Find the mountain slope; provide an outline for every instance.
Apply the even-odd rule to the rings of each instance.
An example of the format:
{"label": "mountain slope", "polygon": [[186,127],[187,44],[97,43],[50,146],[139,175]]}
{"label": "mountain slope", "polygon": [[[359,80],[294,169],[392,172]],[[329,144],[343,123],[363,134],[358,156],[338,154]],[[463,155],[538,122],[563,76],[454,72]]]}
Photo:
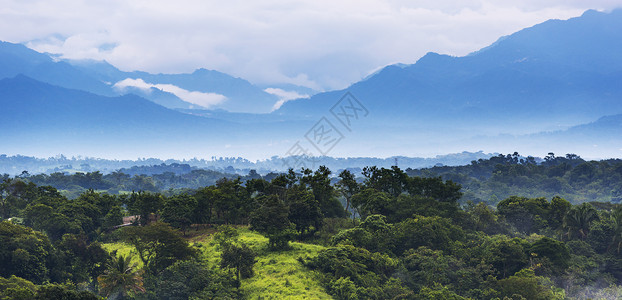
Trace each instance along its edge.
{"label": "mountain slope", "polygon": [[108,85],[74,68],[66,62],[57,62],[47,55],[32,50],[22,45],[9,43],[0,41],[0,79],[5,78],[10,78],[22,74],[41,81],[67,88],[84,90],[103,95],[109,96],[114,94]]}
{"label": "mountain slope", "polygon": [[[278,110],[270,114],[233,113],[222,110],[188,110],[177,96],[152,87],[150,91],[134,90],[164,105],[183,108],[178,111],[169,110],[136,96],[106,97],[52,86],[21,76],[0,81],[1,137],[5,153],[46,156],[62,153],[105,157],[118,156],[133,158],[138,156],[173,157],[206,157],[216,155],[266,158],[275,155],[287,155],[298,144],[311,155],[323,154],[342,157],[371,156],[429,156],[466,151],[477,151],[542,155],[548,152],[574,152],[586,157],[622,156],[620,117],[600,117],[622,113],[622,9],[609,13],[589,11],[579,17],[564,21],[548,21],[500,39],[492,45],[465,57],[458,57],[429,53],[412,65],[392,65],[342,91],[333,91],[286,103]],[[229,93],[239,92],[239,102],[251,107],[257,98],[243,98],[248,94],[264,92],[249,83],[215,71],[198,70],[191,74],[168,75],[139,72],[123,72],[104,62],[84,62],[60,65],[44,55],[12,45],[2,45],[4,56],[13,59],[0,59],[2,75],[13,74],[20,68],[27,71],[51,63],[57,71],[68,65],[76,72],[96,81],[113,83],[127,78],[140,79],[152,84],[167,84],[190,90]],[[351,126],[346,126],[330,111],[347,92],[356,97],[368,112],[354,119]],[[335,145],[321,149],[312,139],[321,136],[318,129],[329,129],[338,134],[323,141],[338,141]]]}
{"label": "mountain slope", "polygon": [[[473,130],[479,134],[526,133],[557,129],[591,121],[606,114],[622,113],[622,42],[622,10],[616,10],[610,13],[588,11],[581,16],[565,21],[551,20],[500,39],[495,44],[465,57],[455,57],[429,53],[412,65],[404,66],[389,66],[367,79],[351,86],[347,89],[364,103],[377,122],[384,123],[388,121],[424,125],[431,127],[444,126]],[[287,102],[274,113],[316,117],[326,112],[339,98],[343,91],[315,95],[311,98]]]}
{"label": "mountain slope", "polygon": [[[260,88],[243,79],[234,77],[224,73],[216,71],[203,69],[199,69],[189,74],[152,74],[145,72],[124,72],[104,61],[67,61],[83,72],[87,73],[91,76],[105,82],[116,83],[125,79],[140,79],[149,84],[171,84],[186,90],[207,93],[213,93],[223,95],[227,98],[223,103],[215,105],[212,108],[222,109],[233,112],[254,113],[265,113],[270,112],[274,104],[279,99],[275,95],[269,94]],[[175,106],[166,106],[172,108],[190,108],[177,105]],[[151,95],[143,94],[148,98],[151,100]]]}
{"label": "mountain slope", "polygon": [[135,93],[139,95],[169,108],[192,108],[197,106],[182,99],[177,95],[159,88],[148,87],[140,89],[136,88],[116,89],[114,84],[125,79],[141,79],[152,85],[172,85],[190,92],[197,92],[219,94],[227,97],[225,101],[209,108],[222,109],[233,112],[256,113],[266,113],[271,111],[274,105],[278,101],[278,97],[271,94],[243,79],[234,77],[221,72],[203,69],[199,69],[189,74],[152,74],[145,72],[124,72],[104,61],[78,60],[80,61],[64,60],[58,61],[45,54],[37,52],[23,45],[4,42],[0,42],[0,79],[13,77],[22,74],[37,80],[62,87],[81,90],[105,96],[115,96],[130,93]]}
{"label": "mountain slope", "polygon": [[105,97],[82,91],[66,89],[40,82],[22,75],[13,78],[0,80],[0,105],[2,112],[0,138],[3,142],[3,151],[21,153],[42,151],[56,153],[97,153],[104,156],[109,156],[109,151],[140,154],[149,152],[158,153],[174,152],[183,153],[189,145],[194,145],[193,150],[202,147],[217,147],[224,138],[234,141],[245,132],[234,123],[189,115],[167,109],[142,98],[132,95],[113,97]]}

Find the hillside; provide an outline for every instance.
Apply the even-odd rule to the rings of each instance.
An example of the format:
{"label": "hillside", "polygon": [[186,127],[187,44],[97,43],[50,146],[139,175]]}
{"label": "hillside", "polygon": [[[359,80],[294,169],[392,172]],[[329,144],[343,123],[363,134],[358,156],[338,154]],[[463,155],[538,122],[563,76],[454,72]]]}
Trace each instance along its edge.
{"label": "hillside", "polygon": [[[549,130],[556,130],[593,121],[603,116],[622,112],[622,103],[618,100],[622,94],[622,87],[618,84],[622,75],[622,10],[615,10],[609,13],[587,11],[582,16],[565,21],[551,20],[502,38],[492,45],[465,57],[453,57],[430,52],[412,65],[389,65],[369,78],[354,84],[347,89],[359,98],[374,116],[374,121],[380,123],[391,120],[403,123],[405,127],[426,124],[430,128],[446,126],[452,128],[469,129],[478,134],[496,134],[500,133],[521,134]],[[288,102],[275,113],[281,114],[310,115],[318,116],[328,110],[343,92],[337,91],[316,95],[309,99],[304,99]]]}
{"label": "hillside", "polygon": [[[320,274],[304,267],[297,259],[301,257],[315,257],[319,251],[327,247],[299,242],[292,243],[292,249],[288,251],[272,252],[267,249],[268,239],[261,235],[244,228],[239,228],[240,234],[240,241],[250,246],[258,255],[254,270],[255,275],[251,278],[243,280],[240,288],[245,299],[333,299],[320,284],[319,279]],[[221,252],[213,242],[213,236],[216,231],[212,229],[190,232],[186,239],[192,244],[201,248],[203,257],[211,266],[216,267],[221,263]],[[119,243],[110,243],[102,245],[107,251],[125,255],[131,255],[133,260],[139,267],[142,263],[136,255],[135,249],[130,245]]]}
{"label": "hillside", "polygon": [[111,96],[113,93],[109,86],[102,82],[73,67],[69,63],[56,61],[49,56],[30,49],[23,45],[4,42],[0,41],[0,79],[15,77],[20,74],[25,75],[43,82],[67,88],[83,90],[102,95]]}
{"label": "hillside", "polygon": [[[244,113],[266,113],[271,111],[272,107],[278,99],[275,95],[269,94],[262,89],[241,78],[234,77],[221,72],[200,68],[191,73],[181,74],[152,74],[140,71],[124,72],[104,61],[87,61],[67,61],[74,67],[103,82],[117,83],[127,79],[139,79],[151,85],[173,85],[184,90],[222,95],[227,98],[224,102],[209,108]],[[182,103],[177,102],[172,104],[167,103],[169,108],[190,108]],[[159,96],[143,92],[142,95],[157,102]],[[116,92],[128,92],[123,89],[116,89]]]}
{"label": "hillside", "polygon": [[[551,153],[541,165],[514,154],[453,168],[475,178],[495,180],[492,184],[469,183],[463,186],[438,177],[415,177],[398,168],[367,168],[362,182],[353,181],[352,174],[342,173],[338,183],[331,183],[329,170],[322,168],[300,174],[281,174],[271,179],[254,178],[244,182],[239,179],[227,179],[176,194],[141,191],[118,196],[89,190],[70,201],[52,187],[35,185],[22,178],[8,178],[0,186],[4,201],[0,203],[0,298],[20,294],[22,299],[97,299],[96,294],[113,300],[120,295],[136,299],[289,299],[302,298],[325,299],[503,299],[615,299],[622,289],[618,232],[622,214],[622,205],[613,203],[589,201],[574,204],[559,196],[549,198],[532,195],[532,188],[545,192],[557,186],[585,187],[589,195],[596,184],[604,186],[603,193],[616,189],[619,201],[620,161],[585,162],[576,156],[556,157]],[[489,187],[499,188],[504,184],[518,187],[519,194],[485,202],[474,202],[473,192],[486,192]],[[337,194],[350,199],[346,212]],[[433,170],[451,171],[452,167],[438,167]],[[81,298],[60,295],[79,294]]]}

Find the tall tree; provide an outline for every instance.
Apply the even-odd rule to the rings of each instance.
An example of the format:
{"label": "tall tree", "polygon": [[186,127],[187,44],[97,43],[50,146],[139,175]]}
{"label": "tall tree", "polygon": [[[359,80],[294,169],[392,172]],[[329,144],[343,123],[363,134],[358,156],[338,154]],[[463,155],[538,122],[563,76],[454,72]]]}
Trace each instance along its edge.
{"label": "tall tree", "polygon": [[[339,175],[340,180],[338,182],[336,186],[338,190],[346,200],[346,204],[345,211],[347,214],[350,207],[352,196],[357,193],[360,189],[360,185],[356,182],[355,177],[348,169],[342,171]],[[355,216],[353,213],[353,219]]]}
{"label": "tall tree", "polygon": [[259,197],[258,201],[260,205],[251,215],[250,221],[251,229],[260,232],[269,238],[269,244],[271,249],[283,249],[288,248],[288,243],[292,238],[295,233],[294,226],[288,219],[288,209],[285,203],[279,199],[276,195],[271,195],[269,196],[263,196]]}
{"label": "tall tree", "polygon": [[585,239],[588,235],[591,224],[598,219],[598,215],[596,211],[591,204],[587,203],[583,203],[580,205],[575,206],[570,209],[565,217],[564,222],[564,226],[567,230],[567,235],[570,239],[574,234],[578,235],[581,239]]}
{"label": "tall tree", "polygon": [[162,217],[164,221],[169,223],[172,226],[181,229],[182,233],[185,235],[193,220],[193,215],[197,207],[197,201],[194,197],[187,194],[183,194],[170,197],[165,200],[162,212]]}
{"label": "tall tree", "polygon": [[196,209],[194,210],[192,215],[192,219],[194,223],[201,224],[210,223],[212,219],[213,210],[215,201],[220,197],[220,190],[213,186],[210,186],[199,189],[195,194],[194,197],[196,199],[197,203]]}
{"label": "tall tree", "polygon": [[618,207],[611,213],[611,218],[613,222],[614,230],[611,246],[615,246],[617,248],[617,252],[619,253],[622,246],[622,207]]}
{"label": "tall tree", "polygon": [[157,274],[178,260],[185,260],[193,258],[197,256],[196,250],[190,247],[187,241],[184,240],[179,232],[173,229],[166,223],[157,222],[147,226],[134,226],[124,228],[122,234],[123,240],[135,247],[141,260],[144,264],[147,271],[153,275]]}
{"label": "tall tree", "polygon": [[313,194],[302,186],[296,185],[288,191],[288,218],[295,226],[300,240],[307,236],[311,235],[322,227],[323,215],[321,211],[319,203],[315,199]]}
{"label": "tall tree", "polygon": [[132,214],[136,214],[140,216],[139,220],[141,225],[145,225],[149,223],[151,216],[156,214],[160,211],[162,207],[164,202],[164,198],[161,194],[157,193],[141,192],[135,193],[133,192],[127,200],[128,209]]}
{"label": "tall tree", "polygon": [[316,200],[319,204],[323,215],[326,217],[341,217],[345,215],[343,209],[343,207],[336,197],[335,193],[335,189],[331,182],[330,176],[331,172],[326,166],[321,166],[314,172],[309,169],[302,169],[303,176],[300,179],[300,184],[311,188],[312,191]]}
{"label": "tall tree", "polygon": [[239,283],[241,279],[250,278],[253,274],[253,267],[256,261],[256,256],[253,250],[244,244],[229,244],[225,246],[221,255],[221,268],[230,268],[235,269],[236,279]]}
{"label": "tall tree", "polygon": [[137,269],[135,264],[131,263],[131,256],[122,256],[120,255],[109,262],[104,273],[97,278],[99,284],[101,288],[101,292],[104,296],[116,299],[126,299],[129,292],[140,293],[146,292],[143,286],[142,272]]}

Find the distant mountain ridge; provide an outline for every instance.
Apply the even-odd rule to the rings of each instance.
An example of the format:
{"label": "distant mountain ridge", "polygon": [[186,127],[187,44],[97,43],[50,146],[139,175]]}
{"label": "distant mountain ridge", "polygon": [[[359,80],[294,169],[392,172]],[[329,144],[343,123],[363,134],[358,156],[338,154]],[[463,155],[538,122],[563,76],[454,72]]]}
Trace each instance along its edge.
{"label": "distant mountain ridge", "polygon": [[[347,90],[360,97],[370,111],[384,120],[402,120],[410,123],[447,124],[480,130],[489,128],[492,121],[500,131],[487,131],[491,134],[503,132],[527,133],[542,130],[552,130],[559,126],[567,127],[597,119],[605,114],[622,113],[622,10],[615,10],[609,13],[588,11],[581,16],[565,21],[551,20],[502,38],[491,46],[463,57],[458,57],[429,53],[410,66],[388,66],[367,79],[350,86]],[[318,116],[332,106],[342,91],[335,91],[316,95],[310,98],[287,102],[274,113],[286,115]]]}
{"label": "distant mountain ridge", "polygon": [[[124,72],[104,61],[85,61],[67,61],[78,69],[101,81],[115,83],[127,79],[141,79],[150,84],[171,84],[189,91],[194,91],[219,94],[228,98],[222,105],[215,105],[214,108],[218,108],[233,112],[256,113],[266,113],[271,111],[274,104],[278,101],[278,97],[271,94],[243,79],[234,77],[221,72],[200,68],[189,74],[152,74],[145,72],[138,71],[132,72]],[[191,106],[182,107],[179,105],[168,108],[190,108]],[[151,97],[148,93],[140,96]]]}
{"label": "distant mountain ridge", "polygon": [[99,151],[99,156],[104,156],[111,151],[137,151],[142,148],[171,152],[178,151],[182,152],[191,144],[208,148],[218,146],[225,137],[232,140],[245,133],[238,125],[230,122],[189,115],[162,107],[143,98],[133,95],[106,97],[82,91],[64,88],[37,81],[21,74],[13,78],[0,80],[0,107],[2,107],[0,121],[2,150],[8,153],[23,153],[48,149],[57,153],[77,153],[81,149],[87,152]]}
{"label": "distant mountain ridge", "polygon": [[[72,153],[100,157],[118,153],[124,157],[210,157],[214,155],[256,157],[286,156],[296,145],[316,156],[319,129],[330,129],[339,136],[338,144],[325,155],[341,157],[379,156],[430,157],[440,154],[483,151],[491,153],[518,153],[537,156],[548,152],[565,153],[573,152],[587,158],[622,157],[622,9],[607,13],[587,11],[582,16],[564,21],[550,20],[502,38],[492,45],[461,58],[429,53],[413,64],[388,66],[344,90],[321,93],[308,98],[286,102],[280,109],[268,114],[233,112],[222,109],[191,109],[174,94],[158,89],[156,84],[167,84],[188,90],[225,95],[232,102],[250,109],[255,104],[267,106],[276,98],[246,81],[215,71],[201,69],[189,74],[150,74],[143,72],[123,72],[104,62],[72,62],[58,61],[20,45],[0,43],[0,79],[0,122],[1,153],[41,156]],[[351,109],[339,102],[348,91],[369,112],[345,127],[333,109]],[[127,89],[138,95],[119,96],[112,84],[128,78],[154,84],[149,88],[132,87]]]}
{"label": "distant mountain ridge", "polygon": [[23,45],[4,42],[0,41],[0,79],[5,78],[11,78],[21,74],[25,75],[34,79],[67,88],[74,89],[79,89],[102,95],[111,96],[114,94],[108,85],[71,66],[70,64],[60,61],[55,61],[49,56],[30,49]]}
{"label": "distant mountain ridge", "polygon": [[209,108],[218,108],[233,112],[256,113],[269,113],[279,98],[275,95],[271,94],[243,79],[234,77],[218,71],[199,69],[189,74],[152,74],[145,72],[124,72],[104,61],[78,60],[56,60],[46,54],[37,52],[23,45],[4,42],[0,42],[0,78],[9,78],[22,74],[37,80],[67,88],[82,90],[105,96],[115,96],[127,93],[134,93],[153,101],[168,108],[201,108],[197,104],[193,104],[183,100],[178,95],[155,88],[140,88],[120,89],[114,88],[114,84],[125,79],[141,79],[151,85],[166,84],[174,85],[190,92],[197,92],[217,94],[224,96],[226,100]]}

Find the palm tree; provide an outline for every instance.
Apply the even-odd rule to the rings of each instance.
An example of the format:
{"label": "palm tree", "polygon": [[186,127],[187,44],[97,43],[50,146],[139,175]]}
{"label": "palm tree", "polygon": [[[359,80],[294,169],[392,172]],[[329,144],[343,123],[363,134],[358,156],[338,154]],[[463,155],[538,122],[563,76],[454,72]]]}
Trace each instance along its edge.
{"label": "palm tree", "polygon": [[612,243],[610,247],[617,244],[617,248],[618,254],[620,251],[621,246],[622,248],[622,207],[618,207],[612,212],[611,217],[614,227],[614,233],[612,241]]}
{"label": "palm tree", "polygon": [[584,203],[574,207],[569,210],[564,219],[564,228],[567,228],[567,234],[570,239],[573,233],[578,233],[581,239],[585,239],[588,233],[592,222],[598,219],[598,215],[596,210],[588,203]]}
{"label": "palm tree", "polygon": [[131,258],[129,255],[125,257],[121,255],[108,262],[107,270],[97,278],[101,288],[101,292],[111,299],[122,299],[126,298],[129,291],[136,292],[145,292],[143,285],[142,271],[136,269],[136,265],[131,263]]}

